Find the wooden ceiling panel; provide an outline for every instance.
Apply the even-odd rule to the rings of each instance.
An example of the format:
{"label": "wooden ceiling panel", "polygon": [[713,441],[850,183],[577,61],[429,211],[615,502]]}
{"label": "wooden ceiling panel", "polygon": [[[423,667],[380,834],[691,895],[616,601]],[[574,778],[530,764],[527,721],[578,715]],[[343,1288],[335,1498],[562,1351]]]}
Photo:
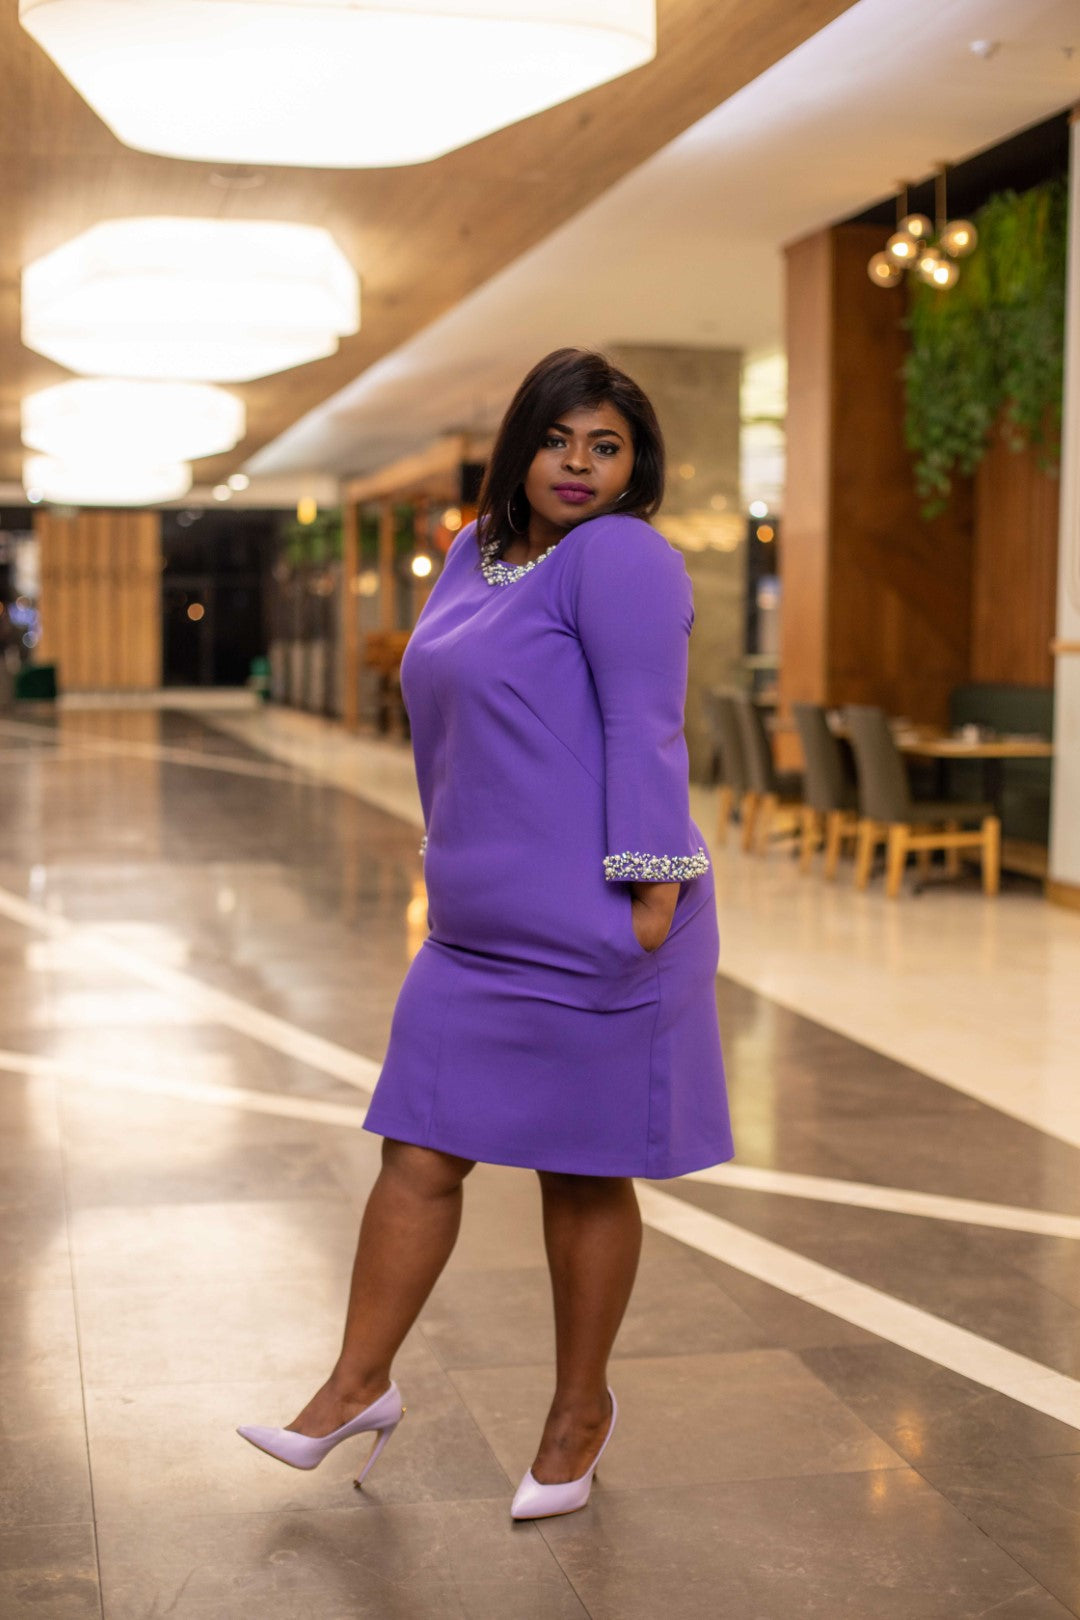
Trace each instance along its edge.
{"label": "wooden ceiling panel", "polygon": [[[144,214],[285,220],[322,225],[330,231],[361,275],[363,327],[328,359],[235,388],[248,406],[248,436],[234,451],[196,464],[199,482],[215,481],[547,235],[642,161],[853,4],[855,0],[660,0],[657,60],[632,74],[427,164],[386,170],[257,169],[255,187],[235,185],[213,165],[161,158],[133,151],[119,143],[18,25],[16,0],[1,0],[0,51],[4,83],[0,103],[0,183],[4,224],[0,246],[0,480],[19,479],[22,452],[17,431],[21,397],[67,373],[21,346],[17,289],[22,266],[100,220]],[[452,92],[483,94],[483,82]]]}

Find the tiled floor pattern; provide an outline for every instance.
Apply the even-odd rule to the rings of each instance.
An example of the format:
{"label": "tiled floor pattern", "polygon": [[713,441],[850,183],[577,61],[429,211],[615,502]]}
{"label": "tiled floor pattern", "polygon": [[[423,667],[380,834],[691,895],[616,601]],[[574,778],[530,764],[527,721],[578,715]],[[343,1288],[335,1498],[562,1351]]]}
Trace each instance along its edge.
{"label": "tiled floor pattern", "polygon": [[[0,1072],[0,1165],[6,1200],[0,1235],[0,1613],[6,1616],[273,1617],[653,1617],[1032,1620],[1080,1613],[1080,1431],[653,1229],[613,1370],[624,1418],[587,1511],[540,1527],[510,1525],[506,1507],[549,1395],[551,1338],[536,1193],[528,1173],[481,1166],[470,1182],[463,1238],[398,1366],[410,1413],[362,1497],[349,1488],[349,1459],[335,1454],[311,1476],[277,1467],[231,1435],[235,1422],[289,1417],[333,1355],[357,1214],[376,1168],[377,1141],[309,1110],[357,1107],[357,1085],[240,1028],[195,983],[376,1065],[408,950],[417,870],[415,829],[330,786],[209,770],[152,751],[219,752],[227,745],[193,719],[133,713],[84,716],[98,734],[150,748],[34,760],[0,774],[0,888],[77,930],[42,930],[0,913],[0,1049],[40,1062]],[[743,1165],[1080,1217],[1080,1154],[1071,1146],[724,979],[718,985]],[[1074,1378],[1079,1371],[1080,1265],[1075,1238],[689,1179],[655,1191]],[[124,962],[83,950],[103,937],[124,946]],[[294,1099],[296,1116],[260,1112],[259,1099]],[[113,1069],[132,1077],[132,1086],[84,1083]],[[174,1092],[134,1089],[140,1073]],[[163,973],[134,976],[132,954]],[[221,1106],[232,1087],[253,1106]]]}
{"label": "tiled floor pattern", "polygon": [[[713,1215],[654,1191],[643,1195],[645,1220],[655,1228],[903,1346],[1048,1414],[1080,1425],[1080,1383],[910,1304],[906,1304]],[[177,970],[149,960],[101,931],[83,929],[0,889],[0,913],[60,940],[67,966],[105,962],[172,994],[176,1004],[189,1004],[230,1027],[368,1093],[376,1075],[376,1065]],[[197,1101],[220,1102],[286,1117],[342,1121],[355,1128],[363,1122],[360,1109],[351,1114],[337,1104],[277,1096],[156,1075],[148,1081],[133,1071],[86,1068],[0,1051],[0,1066],[12,1072],[49,1072],[94,1085],[111,1084]],[[720,1167],[693,1178],[792,1194],[811,1186],[820,1200],[940,1216],[934,1195],[750,1166]],[[975,1223],[1073,1236],[1080,1225],[1077,1217],[968,1200],[952,1200],[948,1217],[975,1216]]]}

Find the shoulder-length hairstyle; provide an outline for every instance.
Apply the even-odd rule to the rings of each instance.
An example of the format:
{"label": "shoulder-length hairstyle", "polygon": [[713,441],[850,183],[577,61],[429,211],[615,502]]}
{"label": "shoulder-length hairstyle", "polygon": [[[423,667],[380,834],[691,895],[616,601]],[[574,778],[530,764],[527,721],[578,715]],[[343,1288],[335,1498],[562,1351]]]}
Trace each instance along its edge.
{"label": "shoulder-length hairstyle", "polygon": [[599,352],[564,347],[547,355],[532,368],[517,390],[501,423],[479,494],[476,538],[482,553],[498,557],[527,521],[528,509],[523,486],[530,465],[550,427],[574,409],[609,404],[620,412],[631,428],[634,460],[630,481],[618,504],[618,511],[650,519],[659,508],[663,497],[665,456],[662,434],[652,405],[641,388]]}

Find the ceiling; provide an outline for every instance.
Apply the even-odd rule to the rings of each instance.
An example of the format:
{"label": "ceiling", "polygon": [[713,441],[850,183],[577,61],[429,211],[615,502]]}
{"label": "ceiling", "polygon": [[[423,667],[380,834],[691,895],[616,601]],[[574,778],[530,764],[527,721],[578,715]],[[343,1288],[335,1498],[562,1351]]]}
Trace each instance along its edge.
{"label": "ceiling", "polygon": [[[423,330],[395,349],[254,458],[248,471],[279,476],[318,468],[344,475],[366,471],[448,430],[489,431],[519,378],[536,357],[557,345],[647,342],[729,346],[755,354],[781,341],[781,246],[894,192],[899,177],[920,178],[1080,100],[1080,0],[861,0],[735,93]],[[986,60],[971,53],[974,40],[990,40],[1001,47]]]}
{"label": "ceiling", "polygon": [[[19,339],[20,268],[101,219],[147,214],[299,221],[327,227],[362,277],[364,327],[330,358],[236,388],[247,404],[249,435],[230,455],[197,463],[198,481],[216,483],[303,415],[402,346],[693,123],[850,6],[853,0],[658,0],[659,38],[657,60],[626,77],[426,165],[363,171],[264,168],[244,173],[139,153],[120,144],[17,23],[17,0],[0,0],[0,50],[4,79],[0,108],[0,182],[4,227],[0,242],[0,482],[20,475],[19,402],[24,395],[65,377],[65,371],[25,349]],[[458,85],[450,94],[482,93],[482,86]]]}

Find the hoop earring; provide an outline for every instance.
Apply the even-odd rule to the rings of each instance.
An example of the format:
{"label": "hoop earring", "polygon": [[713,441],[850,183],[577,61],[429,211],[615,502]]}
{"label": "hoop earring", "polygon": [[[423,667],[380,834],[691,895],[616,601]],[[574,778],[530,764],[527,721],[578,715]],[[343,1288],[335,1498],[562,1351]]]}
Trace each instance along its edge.
{"label": "hoop earring", "polygon": [[512,508],[513,496],[507,503],[507,515],[508,523],[513,533],[517,534],[521,534],[525,532],[525,528],[519,528],[513,523]]}

